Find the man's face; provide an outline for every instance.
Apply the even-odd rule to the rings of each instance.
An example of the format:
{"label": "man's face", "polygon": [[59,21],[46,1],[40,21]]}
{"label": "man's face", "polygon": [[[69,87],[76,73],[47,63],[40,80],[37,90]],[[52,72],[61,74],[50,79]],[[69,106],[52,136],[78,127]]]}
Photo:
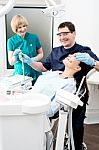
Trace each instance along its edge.
{"label": "man's face", "polygon": [[74,69],[81,67],[79,66],[80,62],[81,61],[76,60],[76,58],[74,54],[72,55],[70,55],[63,60],[64,65],[69,68]]}
{"label": "man's face", "polygon": [[75,37],[76,33],[74,32],[70,33],[72,32],[66,27],[62,28],[59,28],[58,33],[59,34],[57,34],[59,39],[61,43],[65,48],[69,48],[73,46],[75,42]]}

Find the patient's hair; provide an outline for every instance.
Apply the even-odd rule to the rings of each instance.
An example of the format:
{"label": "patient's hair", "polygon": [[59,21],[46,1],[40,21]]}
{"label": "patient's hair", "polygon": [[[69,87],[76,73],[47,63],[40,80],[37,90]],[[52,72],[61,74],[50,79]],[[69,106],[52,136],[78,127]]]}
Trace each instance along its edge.
{"label": "patient's hair", "polygon": [[[81,67],[81,70],[75,73],[74,76],[74,77],[76,81],[76,91],[77,91],[81,82],[82,78],[86,75],[87,75],[88,71],[88,67],[85,63],[81,62],[80,62],[79,66]],[[82,88],[82,90],[86,90],[86,94],[85,92],[84,97],[81,98],[82,101],[86,104],[88,100],[89,96],[89,92],[86,80],[86,76],[83,82],[81,90]]]}
{"label": "patient's hair", "polygon": [[81,61],[79,65],[81,68],[81,70],[75,73],[74,76],[75,79],[82,76],[82,77],[86,75],[88,72],[88,68],[87,70],[88,66],[84,63],[82,62]]}

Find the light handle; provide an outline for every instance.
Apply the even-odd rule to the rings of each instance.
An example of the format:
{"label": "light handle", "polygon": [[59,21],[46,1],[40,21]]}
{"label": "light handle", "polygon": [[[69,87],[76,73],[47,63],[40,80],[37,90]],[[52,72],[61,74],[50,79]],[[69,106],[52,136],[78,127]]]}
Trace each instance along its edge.
{"label": "light handle", "polygon": [[0,10],[0,17],[1,17],[6,14],[12,9],[15,4],[15,0],[9,0],[6,5],[1,7]]}

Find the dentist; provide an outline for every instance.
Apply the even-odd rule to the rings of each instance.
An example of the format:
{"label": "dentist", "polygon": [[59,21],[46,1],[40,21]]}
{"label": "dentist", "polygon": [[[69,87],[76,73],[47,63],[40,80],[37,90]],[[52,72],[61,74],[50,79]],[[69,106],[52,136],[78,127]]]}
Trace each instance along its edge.
{"label": "dentist", "polygon": [[[76,59],[80,61],[85,63],[86,67],[85,71],[78,72],[76,76],[76,78],[78,82],[77,88],[78,88],[80,83],[83,76],[86,76],[89,71],[93,68],[97,69],[99,72],[99,58],[93,53],[89,47],[80,45],[81,44],[77,44],[75,40],[76,36],[76,32],[74,24],[70,22],[62,22],[58,27],[58,31],[57,35],[61,44],[61,46],[53,48],[51,52],[47,58],[44,61],[40,62],[36,62],[26,55],[24,55],[24,63],[26,63],[34,69],[35,69],[42,72],[49,70],[55,71],[58,70],[63,71],[65,66],[64,67],[63,60],[70,54],[75,54]],[[78,106],[78,108],[73,110],[72,120],[73,132],[75,148],[75,150],[80,150],[84,149],[82,147],[84,132],[84,122],[86,109],[86,105],[88,100],[88,90],[84,96],[81,100],[82,100],[84,104],[83,107]],[[22,60],[21,56],[19,59]],[[86,82],[86,86],[87,88],[87,84]],[[85,86],[81,87],[84,88],[84,87]]]}

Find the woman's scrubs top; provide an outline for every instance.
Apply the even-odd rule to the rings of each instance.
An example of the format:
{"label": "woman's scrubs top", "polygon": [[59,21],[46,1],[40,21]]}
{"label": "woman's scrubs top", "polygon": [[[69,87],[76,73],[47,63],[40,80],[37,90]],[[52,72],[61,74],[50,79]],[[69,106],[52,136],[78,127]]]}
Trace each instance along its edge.
{"label": "woman's scrubs top", "polygon": [[[20,49],[22,52],[23,53],[27,55],[31,58],[37,56],[37,51],[40,47],[41,49],[41,44],[39,39],[37,35],[36,34],[32,34],[27,32],[25,35],[24,40],[20,35],[16,34],[12,36],[12,37],[8,39],[7,46],[7,50],[10,51],[15,51],[15,49]],[[34,82],[38,77],[40,74],[41,76],[41,72],[38,72],[36,71],[31,67],[27,64],[25,62],[24,67],[24,74],[25,76],[29,76],[33,78]],[[22,63],[19,59],[19,57],[14,65],[14,74],[18,74],[22,75],[23,74]]]}

